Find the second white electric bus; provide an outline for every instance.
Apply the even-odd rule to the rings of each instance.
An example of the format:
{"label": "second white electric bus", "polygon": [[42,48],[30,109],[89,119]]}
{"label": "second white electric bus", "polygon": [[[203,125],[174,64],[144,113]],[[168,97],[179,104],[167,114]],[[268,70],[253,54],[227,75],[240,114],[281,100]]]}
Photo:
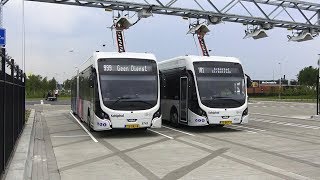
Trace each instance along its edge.
{"label": "second white electric bus", "polygon": [[139,53],[95,52],[86,62],[81,65],[72,80],[72,94],[71,107],[74,114],[78,115],[82,121],[88,123],[90,130],[98,131],[109,130],[115,128],[161,128],[160,97],[158,70],[155,55],[144,53]]}
{"label": "second white electric bus", "polygon": [[212,124],[223,126],[229,124],[248,123],[248,103],[246,79],[241,63],[238,59],[231,57],[223,57],[213,56],[209,57],[203,56],[184,56],[163,61],[158,63],[161,79],[161,107],[163,119],[168,120],[175,124],[183,124],[191,126],[204,126]]}

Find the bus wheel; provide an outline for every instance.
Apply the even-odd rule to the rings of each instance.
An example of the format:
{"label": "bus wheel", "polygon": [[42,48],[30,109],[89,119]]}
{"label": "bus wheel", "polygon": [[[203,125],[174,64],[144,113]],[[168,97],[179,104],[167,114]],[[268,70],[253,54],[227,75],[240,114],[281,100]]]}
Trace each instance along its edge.
{"label": "bus wheel", "polygon": [[178,119],[178,112],[177,114],[176,110],[173,110],[172,112],[171,110],[170,117],[171,124],[172,122],[174,127],[178,127],[179,126]]}
{"label": "bus wheel", "polygon": [[91,128],[91,127],[90,123],[91,125],[90,119],[90,115],[88,112],[87,120],[87,124],[89,128],[90,133],[91,132],[94,132],[93,128]]}

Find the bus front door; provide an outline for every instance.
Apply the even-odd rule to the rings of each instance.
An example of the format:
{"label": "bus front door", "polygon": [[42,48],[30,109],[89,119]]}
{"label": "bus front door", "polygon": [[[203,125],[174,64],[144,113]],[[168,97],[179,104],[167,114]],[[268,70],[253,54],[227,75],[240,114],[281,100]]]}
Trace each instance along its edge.
{"label": "bus front door", "polygon": [[188,103],[187,105],[188,99],[188,78],[186,77],[181,77],[180,80],[180,114],[180,121],[183,122],[187,122],[188,108]]}

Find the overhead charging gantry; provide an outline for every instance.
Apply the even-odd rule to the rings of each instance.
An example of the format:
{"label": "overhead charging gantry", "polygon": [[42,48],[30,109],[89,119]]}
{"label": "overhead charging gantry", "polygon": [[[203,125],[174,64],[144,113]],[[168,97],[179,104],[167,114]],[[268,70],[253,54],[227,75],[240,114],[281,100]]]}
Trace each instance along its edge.
{"label": "overhead charging gantry", "polygon": [[[190,0],[186,2],[185,0],[141,0],[137,1],[119,0],[25,0],[27,1],[51,3],[60,4],[99,8],[122,11],[132,11],[140,13],[147,10],[153,14],[158,14],[184,17],[196,19],[204,19],[210,22],[227,22],[240,23],[247,26],[245,33],[245,38],[251,37],[255,39],[259,39],[267,36],[266,31],[275,27],[280,28],[284,28],[293,32],[287,36],[289,41],[301,42],[312,39],[318,35],[320,31],[320,4],[297,0],[226,0],[222,1],[204,0]],[[2,0],[3,5],[10,0]],[[192,3],[193,3],[191,7],[186,5]]]}

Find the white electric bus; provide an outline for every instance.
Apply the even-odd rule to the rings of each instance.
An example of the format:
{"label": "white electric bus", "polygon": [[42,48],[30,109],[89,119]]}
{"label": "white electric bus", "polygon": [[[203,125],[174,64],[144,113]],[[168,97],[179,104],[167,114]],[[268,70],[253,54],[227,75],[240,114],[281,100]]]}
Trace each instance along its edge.
{"label": "white electric bus", "polygon": [[246,84],[247,78],[243,71],[242,65],[238,59],[231,57],[223,57],[213,56],[209,57],[203,56],[184,56],[163,61],[158,64],[160,72],[161,82],[161,104],[162,118],[170,121],[176,125],[181,124],[192,126],[199,126],[214,125],[223,126],[229,124],[248,123],[248,105],[247,88]]}
{"label": "white electric bus", "polygon": [[155,55],[144,53],[95,52],[88,60],[81,65],[72,80],[72,86],[71,95],[72,93],[71,106],[72,110],[83,122],[87,123],[90,129],[95,131],[110,130],[116,128],[161,128],[160,96],[160,88],[159,75]]}

